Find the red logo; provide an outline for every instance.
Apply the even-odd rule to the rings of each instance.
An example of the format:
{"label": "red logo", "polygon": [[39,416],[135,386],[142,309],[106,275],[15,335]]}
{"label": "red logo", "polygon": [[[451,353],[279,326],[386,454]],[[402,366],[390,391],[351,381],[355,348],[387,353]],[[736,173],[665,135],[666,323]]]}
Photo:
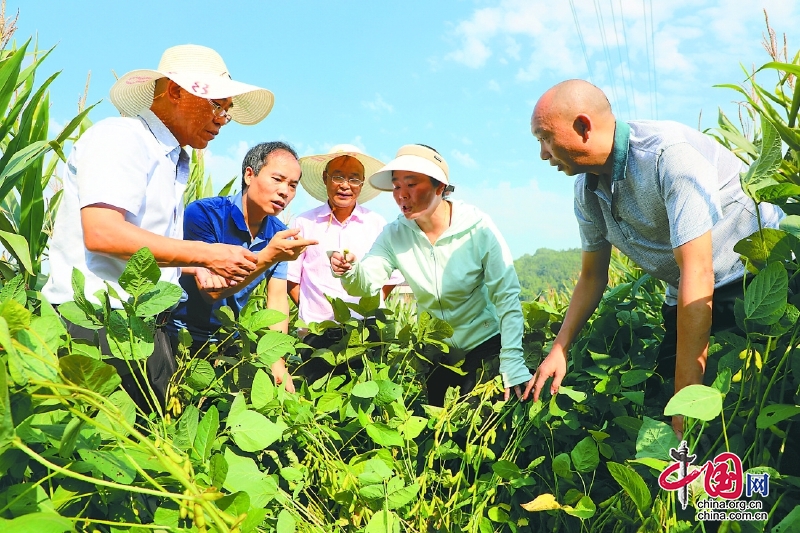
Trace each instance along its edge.
{"label": "red logo", "polygon": [[[707,461],[701,468],[688,472],[688,466],[694,463],[696,455],[688,455],[688,448],[684,440],[678,448],[670,450],[670,456],[676,460],[659,475],[658,482],[661,488],[668,491],[679,491],[680,501],[684,509],[687,503],[686,492],[688,485],[704,473],[704,487],[706,492],[710,497],[734,500],[741,498],[744,488],[744,477],[741,459],[736,454],[729,452],[720,453],[712,460]],[[670,476],[677,473],[677,479],[670,481]]]}

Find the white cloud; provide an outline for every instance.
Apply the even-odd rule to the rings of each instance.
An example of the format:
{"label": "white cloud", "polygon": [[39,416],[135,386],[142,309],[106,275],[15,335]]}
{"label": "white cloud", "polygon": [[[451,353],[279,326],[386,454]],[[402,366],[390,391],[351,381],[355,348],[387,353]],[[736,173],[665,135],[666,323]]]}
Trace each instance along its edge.
{"label": "white cloud", "polygon": [[376,94],[375,100],[369,101],[362,101],[362,106],[372,111],[377,112],[385,112],[392,113],[394,110],[394,106],[386,102],[380,94]]}
{"label": "white cloud", "polygon": [[468,153],[462,152],[456,149],[451,150],[451,155],[462,165],[468,168],[473,168],[477,167],[477,163]]}
{"label": "white cloud", "polygon": [[497,81],[493,80],[489,80],[488,86],[489,90],[496,92],[501,92],[501,90],[500,86]]}

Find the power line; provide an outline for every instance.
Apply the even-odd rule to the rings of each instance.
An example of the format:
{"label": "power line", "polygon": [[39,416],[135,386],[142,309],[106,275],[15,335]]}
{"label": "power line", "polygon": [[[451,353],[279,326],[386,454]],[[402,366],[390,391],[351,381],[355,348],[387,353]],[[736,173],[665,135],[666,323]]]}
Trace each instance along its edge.
{"label": "power line", "polygon": [[609,82],[611,86],[613,96],[615,102],[620,102],[617,94],[616,87],[611,64],[610,54],[605,34],[602,16],[602,11],[598,3],[598,0],[594,0],[594,6],[598,23],[600,34],[609,75]]}
{"label": "power line", "polygon": [[587,51],[580,26],[577,15],[573,0],[569,0],[570,5],[572,12],[579,40],[582,50],[586,64],[589,75],[589,78],[592,83],[595,83],[594,77],[592,71],[591,65],[589,60]]}
{"label": "power line", "polygon": [[[638,114],[638,108],[635,93],[635,84],[632,76],[631,65],[629,50],[629,41],[627,37],[627,33],[625,24],[622,4],[622,0],[619,0],[620,16],[623,34],[625,45],[625,49],[627,61],[627,65],[628,81],[631,87],[631,91],[634,109],[634,116],[631,118],[637,118]],[[613,0],[609,0],[612,6],[612,18],[614,15]],[[616,29],[616,21],[614,17],[615,31]]]}

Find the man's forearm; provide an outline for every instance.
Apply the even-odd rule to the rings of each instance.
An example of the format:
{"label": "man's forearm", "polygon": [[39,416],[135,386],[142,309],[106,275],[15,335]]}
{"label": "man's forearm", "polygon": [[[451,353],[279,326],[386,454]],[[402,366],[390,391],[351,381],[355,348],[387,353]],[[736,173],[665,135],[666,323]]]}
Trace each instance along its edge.
{"label": "man's forearm", "polygon": [[692,294],[689,286],[679,290],[677,316],[677,336],[675,382],[675,393],[689,385],[702,383],[703,377],[705,371],[712,318],[712,294],[708,294],[708,290],[700,290],[698,294]]}

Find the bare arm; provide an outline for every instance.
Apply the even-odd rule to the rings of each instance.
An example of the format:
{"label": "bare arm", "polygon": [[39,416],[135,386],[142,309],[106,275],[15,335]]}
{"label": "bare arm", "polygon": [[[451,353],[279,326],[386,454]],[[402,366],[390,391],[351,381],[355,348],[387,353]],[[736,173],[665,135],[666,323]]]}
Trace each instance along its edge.
{"label": "bare arm", "polygon": [[[699,237],[673,250],[680,272],[680,279],[678,290],[676,367],[675,372],[675,393],[689,385],[702,383],[707,357],[712,317],[712,306],[714,287],[714,274],[712,260],[712,241],[711,232],[709,231]],[[683,424],[680,417],[673,417],[673,428],[682,434]]]}
{"label": "bare arm", "polygon": [[[282,279],[271,278],[267,285],[267,308],[275,310],[285,314],[286,316],[285,320],[270,327],[273,331],[279,331],[285,334],[288,333],[289,313],[289,305],[287,295],[287,281]],[[282,357],[272,365],[271,369],[277,384],[283,383],[288,392],[295,392],[295,389],[292,378],[286,367],[284,359]]]}
{"label": "bare arm", "polygon": [[236,285],[220,288],[219,284],[210,279],[206,282],[202,281],[198,276],[197,281],[198,287],[207,300],[214,301],[226,298],[231,295],[246,287],[272,266],[281,261],[290,261],[295,259],[310,245],[317,244],[317,242],[301,238],[292,238],[298,234],[298,229],[281,231],[276,233],[265,248],[256,255],[256,267],[243,281]]}
{"label": "bare arm", "polygon": [[382,291],[383,299],[385,300],[396,286],[397,285],[385,285],[382,287]]}
{"label": "bare arm", "polygon": [[295,305],[299,305],[300,285],[291,281],[287,280],[288,290],[289,297],[291,298]]}
{"label": "bare arm", "polygon": [[143,247],[149,248],[159,265],[165,267],[198,266],[207,267],[215,273],[235,282],[243,280],[255,267],[256,255],[244,248],[222,244],[211,244],[195,241],[184,241],[158,235],[138,227],[125,220],[125,210],[105,204],[95,204],[82,208],[81,215],[84,243],[87,250],[126,260]]}
{"label": "bare arm", "polygon": [[[581,272],[575,288],[563,323],[550,352],[540,365],[535,374],[536,379],[533,391],[534,401],[538,400],[540,392],[548,378],[552,377],[551,393],[556,394],[566,372],[569,347],[597,307],[608,283],[608,270],[610,262],[611,245],[606,248],[592,252],[582,252],[581,259]],[[530,388],[530,383],[524,394],[522,398],[527,398]]]}

